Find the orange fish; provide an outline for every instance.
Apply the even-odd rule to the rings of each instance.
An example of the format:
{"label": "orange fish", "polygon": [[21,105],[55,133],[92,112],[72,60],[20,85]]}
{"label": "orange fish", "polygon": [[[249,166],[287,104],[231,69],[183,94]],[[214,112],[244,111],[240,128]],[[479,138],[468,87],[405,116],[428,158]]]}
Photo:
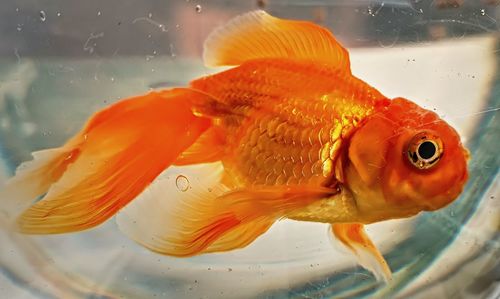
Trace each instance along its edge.
{"label": "orange fish", "polygon": [[[385,260],[365,232],[363,225],[389,219],[410,217],[422,211],[432,211],[444,207],[459,196],[467,179],[467,152],[455,130],[435,114],[403,98],[388,99],[374,88],[351,74],[348,53],[327,29],[309,22],[278,19],[261,10],[239,16],[212,33],[206,40],[203,59],[207,66],[234,66],[228,70],[192,81],[188,87],[157,91],[120,101],[93,115],[82,130],[61,147],[33,153],[34,159],[21,165],[15,175],[6,184],[3,201],[23,212],[15,220],[16,229],[25,234],[49,234],[79,231],[95,227],[110,218],[141,194],[152,199],[128,206],[118,218],[120,229],[133,239],[153,251],[172,256],[190,256],[245,247],[269,229],[273,223],[282,218],[331,224],[331,232],[356,255],[360,263],[378,277],[389,281],[391,272]],[[206,187],[179,195],[174,203],[163,200],[173,195],[151,184],[160,173],[171,166],[182,166],[212,162],[214,175],[206,178]]]}

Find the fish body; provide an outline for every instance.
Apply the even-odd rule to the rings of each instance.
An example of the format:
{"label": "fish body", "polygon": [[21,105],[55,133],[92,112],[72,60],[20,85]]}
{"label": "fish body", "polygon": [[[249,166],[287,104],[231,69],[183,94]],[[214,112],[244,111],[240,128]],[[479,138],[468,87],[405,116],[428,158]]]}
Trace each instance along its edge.
{"label": "fish body", "polygon": [[[379,278],[390,280],[391,270],[364,230],[362,225],[394,218],[402,218],[444,207],[458,197],[467,179],[467,153],[456,131],[435,114],[403,98],[389,99],[351,73],[348,53],[326,29],[311,23],[278,19],[262,11],[255,11],[238,17],[212,33],[205,43],[204,61],[207,66],[234,66],[230,69],[192,81],[187,87],[159,91],[123,100],[95,114],[77,134],[61,147],[34,153],[34,160],[22,164],[3,190],[2,201],[13,210],[21,212],[12,225],[21,232],[31,234],[63,233],[88,229],[105,221],[119,211],[117,219],[120,230],[150,250],[163,254],[182,257],[245,247],[268,230],[273,223],[282,218],[331,224],[331,232],[356,255],[360,264],[370,270]],[[155,178],[169,166],[211,165],[218,162],[199,186],[176,196],[154,185]],[[129,204],[136,196],[143,199]],[[34,202],[42,194],[43,200]]]}
{"label": "fish body", "polygon": [[362,81],[336,68],[323,65],[314,62],[285,59],[264,59],[250,61],[228,71],[197,80],[191,83],[192,88],[202,91],[220,100],[221,111],[206,111],[211,108],[200,108],[200,112],[220,119],[222,123],[218,127],[225,137],[224,144],[223,164],[240,185],[300,185],[307,184],[321,186],[334,185],[341,174],[335,174],[335,165],[343,149],[342,140],[347,140],[363,119],[389,102],[383,95]]}

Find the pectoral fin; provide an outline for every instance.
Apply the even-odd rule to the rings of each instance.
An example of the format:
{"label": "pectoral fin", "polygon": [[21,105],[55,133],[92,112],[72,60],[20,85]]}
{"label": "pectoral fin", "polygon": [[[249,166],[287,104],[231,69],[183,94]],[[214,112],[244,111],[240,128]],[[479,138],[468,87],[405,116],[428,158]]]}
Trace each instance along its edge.
{"label": "pectoral fin", "polygon": [[333,234],[348,248],[357,256],[359,264],[373,273],[378,280],[382,279],[387,282],[392,279],[391,271],[387,263],[382,255],[367,235],[362,224],[358,223],[336,223],[331,226]]}

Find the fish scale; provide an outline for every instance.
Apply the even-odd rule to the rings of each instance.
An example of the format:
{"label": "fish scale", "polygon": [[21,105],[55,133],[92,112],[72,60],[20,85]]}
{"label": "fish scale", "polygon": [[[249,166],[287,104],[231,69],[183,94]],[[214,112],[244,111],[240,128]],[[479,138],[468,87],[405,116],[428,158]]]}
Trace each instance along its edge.
{"label": "fish scale", "polygon": [[[192,87],[203,91],[213,96],[217,101],[216,107],[224,106],[230,113],[222,114],[220,128],[232,134],[226,134],[226,157],[223,161],[226,171],[241,185],[282,185],[307,184],[320,185],[329,184],[336,177],[334,165],[342,146],[342,140],[347,139],[363,118],[373,113],[377,102],[385,98],[377,91],[358,79],[335,68],[303,61],[268,59],[264,64],[262,60],[250,61],[233,69],[191,82]],[[215,111],[207,113],[221,114]]]}

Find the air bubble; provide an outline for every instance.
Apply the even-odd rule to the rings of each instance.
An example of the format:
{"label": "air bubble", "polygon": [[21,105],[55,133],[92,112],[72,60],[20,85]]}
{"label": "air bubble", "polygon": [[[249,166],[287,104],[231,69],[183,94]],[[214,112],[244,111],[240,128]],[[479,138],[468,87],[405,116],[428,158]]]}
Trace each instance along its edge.
{"label": "air bubble", "polygon": [[182,192],[186,192],[190,187],[190,183],[187,177],[183,175],[178,175],[176,179],[176,186],[178,190]]}
{"label": "air bubble", "polygon": [[42,22],[46,21],[46,14],[42,9],[39,13],[40,19]]}

